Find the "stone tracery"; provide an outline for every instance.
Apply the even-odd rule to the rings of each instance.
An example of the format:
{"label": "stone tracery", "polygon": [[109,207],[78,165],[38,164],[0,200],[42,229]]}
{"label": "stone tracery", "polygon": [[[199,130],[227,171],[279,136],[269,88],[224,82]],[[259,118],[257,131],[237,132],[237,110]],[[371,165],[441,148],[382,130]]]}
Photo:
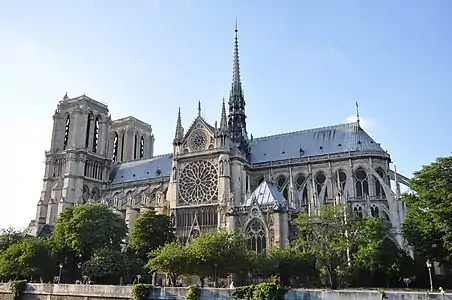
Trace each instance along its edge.
{"label": "stone tracery", "polygon": [[217,170],[213,163],[206,160],[200,160],[196,161],[192,161],[185,166],[180,173],[180,196],[179,203],[184,203],[193,205],[211,203],[218,199],[218,189]]}

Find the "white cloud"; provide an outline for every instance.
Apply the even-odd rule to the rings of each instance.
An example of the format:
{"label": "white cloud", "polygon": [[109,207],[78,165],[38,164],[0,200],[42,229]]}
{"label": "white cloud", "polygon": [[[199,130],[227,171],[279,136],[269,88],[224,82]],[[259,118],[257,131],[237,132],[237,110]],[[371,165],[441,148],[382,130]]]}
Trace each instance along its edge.
{"label": "white cloud", "polygon": [[[365,118],[364,118],[360,116],[360,125],[364,130],[368,130],[375,129],[376,125],[376,123],[372,120]],[[352,123],[357,121],[357,117],[356,115],[354,116],[350,116],[346,118],[345,122],[348,123]]]}

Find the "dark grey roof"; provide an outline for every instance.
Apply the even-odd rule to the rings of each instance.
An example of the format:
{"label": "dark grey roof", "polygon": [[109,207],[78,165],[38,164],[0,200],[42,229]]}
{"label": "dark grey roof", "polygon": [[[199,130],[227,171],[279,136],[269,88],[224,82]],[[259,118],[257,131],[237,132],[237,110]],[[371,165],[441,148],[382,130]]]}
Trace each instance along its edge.
{"label": "dark grey roof", "polygon": [[172,154],[165,154],[148,159],[129,162],[123,163],[115,166],[110,172],[115,175],[111,177],[111,184],[116,184],[151,179],[161,177],[169,176],[171,168],[172,160]]}
{"label": "dark grey roof", "polygon": [[251,148],[251,163],[259,163],[312,156],[317,156],[350,152],[363,151],[372,151],[386,153],[357,123],[349,123],[325,127],[305,130],[253,139],[250,144]]}

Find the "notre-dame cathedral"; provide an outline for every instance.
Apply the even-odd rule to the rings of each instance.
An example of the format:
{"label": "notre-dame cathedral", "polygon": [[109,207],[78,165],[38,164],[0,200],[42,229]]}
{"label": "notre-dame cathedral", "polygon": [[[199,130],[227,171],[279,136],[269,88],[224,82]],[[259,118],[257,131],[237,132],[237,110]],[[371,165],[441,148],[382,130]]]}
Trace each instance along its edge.
{"label": "notre-dame cathedral", "polygon": [[183,128],[180,110],[177,115],[172,154],[154,155],[154,138],[152,126],[131,116],[112,121],[107,106],[84,95],[72,99],[66,95],[58,104],[55,111],[50,150],[45,153],[45,172],[40,200],[37,205],[36,217],[25,231],[30,235],[49,236],[59,214],[68,207],[87,202],[103,202],[126,220],[129,231],[140,212],[151,210],[171,216],[179,240],[184,243],[201,234],[223,228],[228,230],[245,229],[250,235],[250,247],[258,251],[274,246],[288,246],[293,236],[293,217],[300,212],[314,213],[324,205],[340,203],[349,205],[356,218],[381,215],[391,229],[391,239],[401,247],[404,243],[400,229],[405,213],[405,206],[399,199],[400,183],[407,185],[407,178],[390,169],[390,155],[362,129],[359,122],[335,125],[256,138],[247,134],[245,100],[240,76],[238,40],[236,28],[234,45],[232,85],[228,101],[218,105],[220,117],[219,123],[209,124],[201,115],[201,106],[188,131]]}

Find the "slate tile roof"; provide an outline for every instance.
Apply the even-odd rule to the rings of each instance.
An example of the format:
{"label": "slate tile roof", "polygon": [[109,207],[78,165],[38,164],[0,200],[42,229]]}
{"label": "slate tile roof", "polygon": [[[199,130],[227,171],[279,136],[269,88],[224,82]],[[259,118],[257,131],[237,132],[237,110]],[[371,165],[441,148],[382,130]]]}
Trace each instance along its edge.
{"label": "slate tile roof", "polygon": [[363,151],[373,151],[387,153],[356,123],[343,124],[326,127],[305,130],[253,139],[250,144],[251,150],[251,163],[261,163],[289,159],[311,156],[317,156],[350,152]]}
{"label": "slate tile roof", "polygon": [[[364,151],[371,151],[378,152],[382,154],[387,154],[357,123],[348,123],[333,126],[311,129],[258,138],[253,139],[250,143],[251,151],[251,163],[256,164],[274,161],[298,158],[303,157]],[[156,178],[161,176],[165,177],[170,175],[172,159],[172,154],[165,154],[149,159],[123,163],[113,167],[110,176],[110,184],[117,184]],[[160,169],[160,175],[156,172]]]}

